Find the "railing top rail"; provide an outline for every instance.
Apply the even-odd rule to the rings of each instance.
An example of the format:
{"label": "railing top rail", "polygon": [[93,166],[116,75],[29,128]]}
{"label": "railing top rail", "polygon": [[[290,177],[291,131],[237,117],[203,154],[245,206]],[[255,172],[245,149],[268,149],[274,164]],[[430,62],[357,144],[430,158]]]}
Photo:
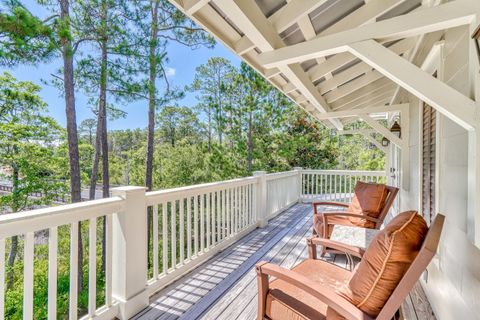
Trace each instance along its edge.
{"label": "railing top rail", "polygon": [[308,169],[304,169],[303,168],[302,173],[312,173],[323,174],[321,173],[327,174],[358,175],[381,176],[385,176],[387,172],[383,171],[379,171],[361,170],[324,170]]}
{"label": "railing top rail", "polygon": [[267,181],[272,180],[285,178],[295,176],[297,175],[299,171],[295,171],[289,171],[273,173],[266,174],[266,179]]}
{"label": "railing top rail", "polygon": [[89,201],[38,209],[31,210],[8,214],[0,215],[0,239],[15,235],[41,230],[55,226],[59,226],[117,212],[122,208],[125,200],[120,197],[113,197],[102,199]]}
{"label": "railing top rail", "polygon": [[182,187],[146,192],[147,200],[147,205],[152,205],[160,202],[173,200],[178,198],[192,196],[234,187],[247,185],[255,183],[258,181],[258,177],[245,177],[224,181],[214,182]]}

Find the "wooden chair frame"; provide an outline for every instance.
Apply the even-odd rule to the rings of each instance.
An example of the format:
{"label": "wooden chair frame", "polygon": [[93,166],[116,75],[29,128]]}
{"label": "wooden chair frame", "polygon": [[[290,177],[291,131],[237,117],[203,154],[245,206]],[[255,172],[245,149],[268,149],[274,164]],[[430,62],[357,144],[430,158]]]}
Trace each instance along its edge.
{"label": "wooden chair frame", "polygon": [[[265,314],[266,306],[266,301],[269,290],[269,277],[272,276],[282,280],[291,284],[310,294],[330,307],[338,313],[348,319],[368,320],[372,318],[343,297],[339,296],[331,289],[313,281],[303,275],[291,270],[266,262],[259,262],[256,266],[258,290],[258,320],[269,319]],[[399,308],[435,255],[436,254],[445,218],[442,214],[438,214],[430,227],[419,253],[410,266],[376,318],[378,320],[388,320],[392,319]],[[339,250],[343,250],[357,256],[363,256],[363,252],[361,249],[331,240],[318,238],[309,238],[307,241],[309,248],[309,255],[311,259],[316,258],[316,245],[328,246]]]}
{"label": "wooden chair frame", "polygon": [[[333,206],[347,208],[351,204],[345,203],[328,201],[312,202],[314,216],[321,214],[323,219],[324,237],[329,239],[329,226],[338,225],[344,225],[337,220],[334,224],[329,221],[329,217],[336,217],[340,216],[345,218],[352,217],[372,222],[376,225],[371,229],[380,229],[381,225],[382,225],[385,218],[393,205],[395,199],[400,189],[392,186],[387,186],[387,196],[384,205],[381,210],[378,218],[371,217],[365,214],[360,215],[347,212],[343,211],[319,212],[318,207],[324,205]],[[355,226],[350,223],[345,222],[345,225],[350,226]],[[314,227],[312,232],[315,236],[317,234]],[[358,227],[362,228],[361,226],[357,226]]]}

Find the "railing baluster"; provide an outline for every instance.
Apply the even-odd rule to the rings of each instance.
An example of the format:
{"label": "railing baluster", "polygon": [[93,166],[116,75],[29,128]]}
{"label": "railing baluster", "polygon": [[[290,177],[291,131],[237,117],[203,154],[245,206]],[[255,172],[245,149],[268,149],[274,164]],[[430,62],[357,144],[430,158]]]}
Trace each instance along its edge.
{"label": "railing baluster", "polygon": [[4,319],[5,311],[5,239],[0,239],[0,319]]}
{"label": "railing baluster", "polygon": [[199,249],[199,242],[198,235],[199,237],[198,230],[198,223],[199,219],[198,214],[198,198],[197,194],[194,198],[194,255],[197,255],[198,257]]}
{"label": "railing baluster", "polygon": [[227,231],[227,224],[226,220],[227,214],[226,210],[227,206],[227,190],[225,189],[223,190],[222,191],[222,240],[226,237]]}
{"label": "railing baluster", "polygon": [[210,221],[211,211],[210,213],[211,205],[210,207],[211,199],[211,193],[208,193],[204,196],[206,196],[206,248],[209,249],[210,247],[210,242],[211,238],[210,231]]}
{"label": "railing baluster", "polygon": [[200,198],[200,250],[203,254],[205,246],[204,244],[205,242],[205,232],[204,217],[205,209],[204,211],[205,200],[205,196],[203,193]]}
{"label": "railing baluster", "polygon": [[[55,320],[57,311],[56,309],[57,299],[57,265],[58,243],[58,231],[57,227],[49,227],[48,252],[48,315],[48,320]],[[0,274],[4,274],[3,273],[0,269]],[[0,281],[3,285],[3,282],[0,278]],[[0,316],[0,319],[3,319],[3,316]]]}
{"label": "railing baluster", "polygon": [[168,215],[167,208],[168,204],[169,203],[166,202],[162,203],[162,245],[163,249],[162,251],[163,269],[163,273],[166,275],[168,272],[168,218],[167,213]]}
{"label": "railing baluster", "polygon": [[187,251],[187,259],[190,260],[192,256],[192,236],[191,221],[192,217],[191,216],[191,211],[192,199],[193,198],[189,197],[187,199],[187,244],[188,242]]}
{"label": "railing baluster", "polygon": [[158,267],[159,259],[158,255],[159,253],[159,245],[158,240],[159,234],[158,226],[159,222],[158,211],[158,205],[154,205],[152,209],[153,236],[153,278],[156,279],[158,278],[159,270],[159,265]]}
{"label": "railing baluster", "polygon": [[179,229],[180,245],[179,243],[180,249],[180,264],[183,265],[184,263],[185,256],[184,251],[185,251],[184,232],[185,234],[184,225],[184,203],[185,199],[181,198],[179,201],[179,218],[180,220],[179,225],[180,231]]}
{"label": "railing baluster", "polygon": [[[112,229],[112,223],[113,218],[111,214],[106,215],[106,254],[105,252],[106,257],[105,278],[105,303],[107,307],[111,306],[113,301],[112,300],[112,243],[113,238]],[[157,215],[158,213],[158,207],[157,209]]]}
{"label": "railing baluster", "polygon": [[78,284],[77,280],[78,270],[78,237],[79,229],[78,222],[73,222],[75,223],[71,223],[70,240],[70,276],[69,299],[69,320],[76,320],[78,316],[77,313],[77,292]]}
{"label": "railing baluster", "polygon": [[214,246],[216,242],[216,197],[216,192],[212,192],[211,195],[211,240],[211,245]]}
{"label": "railing baluster", "polygon": [[233,205],[232,196],[233,193],[231,188],[229,188],[228,192],[228,196],[227,200],[228,204],[228,235],[229,237],[232,233],[233,224],[232,219],[233,215],[232,208]]}
{"label": "railing baluster", "polygon": [[217,229],[216,236],[217,242],[220,242],[221,238],[221,190],[220,190],[216,192],[216,199],[217,203],[216,207],[217,221]]}
{"label": "railing baluster", "polygon": [[171,202],[171,250],[172,268],[176,270],[176,249],[177,245],[176,236],[177,232],[176,231],[176,199]]}
{"label": "railing baluster", "polygon": [[96,309],[96,255],[97,257],[96,250],[96,234],[97,224],[96,218],[91,218],[89,222],[89,253],[88,264],[89,268],[88,293],[88,313],[90,317],[94,317]]}
{"label": "railing baluster", "polygon": [[34,251],[34,232],[28,232],[25,234],[24,251],[24,281],[23,304],[23,319],[33,319],[33,285]]}

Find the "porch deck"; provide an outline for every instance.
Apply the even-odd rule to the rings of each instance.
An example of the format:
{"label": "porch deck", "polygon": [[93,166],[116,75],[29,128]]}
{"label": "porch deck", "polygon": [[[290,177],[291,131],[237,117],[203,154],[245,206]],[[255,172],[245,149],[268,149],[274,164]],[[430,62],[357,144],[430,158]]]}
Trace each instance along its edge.
{"label": "porch deck", "polygon": [[[292,267],[307,257],[305,238],[311,234],[311,206],[307,204],[298,204],[286,210],[274,219],[263,229],[257,229],[185,276],[151,297],[150,306],[139,313],[133,319],[143,320],[152,319],[255,319],[257,310],[257,294],[256,275],[253,268],[256,262],[263,260],[270,261],[288,268]],[[404,304],[404,319],[434,319],[433,314],[420,286],[418,284],[414,291]],[[338,255],[331,258],[334,263],[346,266],[346,261],[343,255]]]}

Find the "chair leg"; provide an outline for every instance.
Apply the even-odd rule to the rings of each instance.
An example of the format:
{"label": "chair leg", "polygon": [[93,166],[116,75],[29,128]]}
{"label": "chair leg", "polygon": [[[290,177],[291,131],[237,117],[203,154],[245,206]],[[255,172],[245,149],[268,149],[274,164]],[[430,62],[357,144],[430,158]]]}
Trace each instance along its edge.
{"label": "chair leg", "polygon": [[261,273],[261,266],[257,265],[256,269],[257,273],[258,298],[258,309],[257,320],[263,320],[265,316],[266,298],[268,291],[269,285],[268,276],[264,274]]}
{"label": "chair leg", "polygon": [[309,257],[311,259],[317,259],[317,249],[315,244],[313,244],[312,240],[307,238],[307,242]]}

